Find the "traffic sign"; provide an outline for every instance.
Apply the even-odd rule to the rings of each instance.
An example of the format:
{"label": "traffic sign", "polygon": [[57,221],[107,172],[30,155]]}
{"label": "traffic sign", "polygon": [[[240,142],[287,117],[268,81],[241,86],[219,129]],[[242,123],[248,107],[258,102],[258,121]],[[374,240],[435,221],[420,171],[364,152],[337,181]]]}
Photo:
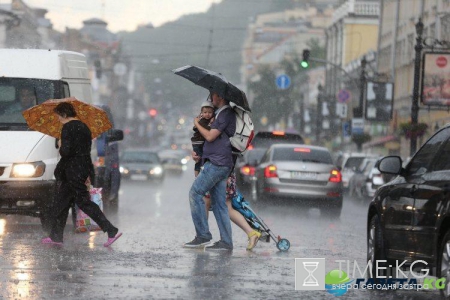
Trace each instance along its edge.
{"label": "traffic sign", "polygon": [[336,103],[336,113],[339,117],[344,118],[346,118],[348,113],[348,105],[343,103]]}
{"label": "traffic sign", "polygon": [[360,118],[355,118],[353,119],[352,120],[351,128],[352,130],[352,135],[364,134],[364,119]]}
{"label": "traffic sign", "polygon": [[351,98],[351,94],[349,90],[343,89],[341,89],[337,94],[337,98],[338,102],[342,103],[346,103],[350,102]]}
{"label": "traffic sign", "polygon": [[276,82],[277,88],[282,89],[288,89],[291,84],[291,80],[289,76],[285,74],[283,74],[276,77]]}
{"label": "traffic sign", "polygon": [[344,138],[352,136],[351,135],[351,126],[350,122],[347,121],[347,122],[342,123],[342,128],[343,136]]}

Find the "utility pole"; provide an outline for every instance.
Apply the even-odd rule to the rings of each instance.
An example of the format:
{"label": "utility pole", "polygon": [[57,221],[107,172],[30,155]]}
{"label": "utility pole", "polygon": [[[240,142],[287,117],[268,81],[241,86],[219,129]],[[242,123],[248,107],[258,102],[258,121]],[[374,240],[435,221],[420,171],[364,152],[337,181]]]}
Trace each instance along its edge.
{"label": "utility pole", "polygon": [[318,89],[317,103],[316,114],[316,143],[319,144],[320,139],[320,135],[322,128],[322,113],[323,93],[323,88],[321,84],[319,82]]}
{"label": "utility pole", "polygon": [[365,70],[367,62],[367,61],[364,55],[361,61],[361,65],[360,82],[359,81],[360,84],[359,91],[360,89],[359,106],[357,110],[357,117],[360,118],[364,118],[364,99],[366,79],[365,74]]}
{"label": "utility pole", "polygon": [[207,68],[209,68],[209,60],[212,47],[213,36],[214,30],[215,9],[215,4],[213,1],[212,5],[211,14],[212,14],[211,21],[211,26],[209,34],[209,38],[207,52],[205,66]]}
{"label": "utility pole", "polygon": [[[423,45],[422,35],[423,33],[424,25],[420,17],[415,26],[416,28],[416,36],[417,34],[416,41],[415,49],[414,72],[414,79],[412,100],[411,113],[411,125],[413,129],[418,123],[419,103],[419,88],[420,76],[421,56]],[[417,146],[417,136],[414,134],[412,134],[410,140],[410,156],[413,156],[415,154]]]}

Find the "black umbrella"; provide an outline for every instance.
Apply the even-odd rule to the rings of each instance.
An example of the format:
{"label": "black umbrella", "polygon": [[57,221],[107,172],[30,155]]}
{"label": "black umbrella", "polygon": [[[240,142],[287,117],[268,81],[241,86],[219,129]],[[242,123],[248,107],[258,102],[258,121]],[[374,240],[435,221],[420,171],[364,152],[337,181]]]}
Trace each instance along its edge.
{"label": "black umbrella", "polygon": [[187,65],[187,66],[182,67],[172,70],[175,74],[183,77],[189,80],[195,84],[207,89],[211,92],[217,92],[220,96],[233,103],[245,110],[250,112],[251,111],[248,103],[247,98],[244,92],[229,82],[222,74],[205,69],[200,67]]}
{"label": "black umbrella", "polygon": [[211,71],[200,67],[187,65],[187,66],[182,67],[172,70],[175,74],[185,78],[189,80],[195,84],[207,89],[211,92],[215,92],[221,96],[221,97],[225,97],[225,93],[227,88],[228,81],[222,74]]}
{"label": "black umbrella", "polygon": [[238,106],[239,106],[244,110],[251,112],[246,95],[244,92],[229,82],[225,93],[225,97],[228,101],[232,102]]}

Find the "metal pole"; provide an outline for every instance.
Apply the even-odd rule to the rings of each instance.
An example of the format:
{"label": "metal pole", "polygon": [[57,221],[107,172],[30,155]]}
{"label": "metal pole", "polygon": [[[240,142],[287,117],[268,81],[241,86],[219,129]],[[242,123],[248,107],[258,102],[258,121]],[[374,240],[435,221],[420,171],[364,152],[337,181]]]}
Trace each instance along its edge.
{"label": "metal pole", "polygon": [[[414,128],[418,125],[419,100],[419,89],[420,77],[421,55],[423,47],[422,42],[422,37],[424,25],[420,17],[416,25],[416,35],[417,33],[415,49],[414,74],[414,80],[412,100],[411,113],[411,127]],[[417,138],[413,133],[410,139],[410,156],[413,156],[416,151],[417,147]]]}
{"label": "metal pole", "polygon": [[364,104],[365,81],[365,70],[367,62],[365,55],[361,61],[361,67],[360,82],[359,91],[360,89],[359,106],[357,112],[358,112],[357,117],[362,118],[363,118],[364,112],[363,108]]}
{"label": "metal pole", "polygon": [[323,88],[322,86],[319,82],[318,88],[318,92],[316,114],[316,144],[319,144],[321,130],[322,128],[322,106]]}

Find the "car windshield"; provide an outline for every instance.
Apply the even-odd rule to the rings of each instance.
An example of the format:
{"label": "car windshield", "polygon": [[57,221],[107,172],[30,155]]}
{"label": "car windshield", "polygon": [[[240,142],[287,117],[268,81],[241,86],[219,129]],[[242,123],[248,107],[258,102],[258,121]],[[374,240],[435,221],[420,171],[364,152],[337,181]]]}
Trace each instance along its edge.
{"label": "car windshield", "polygon": [[245,158],[246,162],[250,163],[254,163],[255,162],[259,163],[265,152],[265,149],[252,149],[254,150],[250,150],[245,154]]}
{"label": "car windshield", "polygon": [[21,113],[23,111],[33,106],[41,103],[49,99],[54,99],[63,98],[62,84],[58,81],[30,79],[10,78],[0,78],[0,124],[6,125],[9,124],[27,124]]}
{"label": "car windshield", "polygon": [[142,151],[137,151],[135,152],[125,152],[122,157],[122,162],[129,163],[159,163],[159,158],[157,154],[155,153],[148,152]]}
{"label": "car windshield", "polygon": [[332,164],[332,159],[330,153],[326,151],[314,149],[306,148],[294,147],[296,148],[275,148],[273,152],[272,161],[293,161],[312,162],[317,163]]}

